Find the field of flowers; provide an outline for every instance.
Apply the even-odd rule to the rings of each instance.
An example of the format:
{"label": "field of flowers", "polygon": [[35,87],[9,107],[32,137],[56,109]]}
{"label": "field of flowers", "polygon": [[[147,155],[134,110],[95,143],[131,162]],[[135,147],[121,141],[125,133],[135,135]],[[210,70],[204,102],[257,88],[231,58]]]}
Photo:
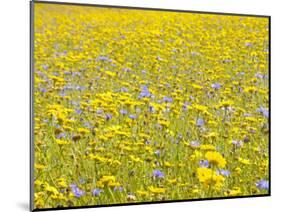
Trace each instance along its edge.
{"label": "field of flowers", "polygon": [[269,96],[268,63],[269,51],[268,18],[134,10],[58,5],[35,3],[34,78],[34,191],[34,200],[35,208],[45,208],[142,202],[255,195],[267,194],[269,190]]}

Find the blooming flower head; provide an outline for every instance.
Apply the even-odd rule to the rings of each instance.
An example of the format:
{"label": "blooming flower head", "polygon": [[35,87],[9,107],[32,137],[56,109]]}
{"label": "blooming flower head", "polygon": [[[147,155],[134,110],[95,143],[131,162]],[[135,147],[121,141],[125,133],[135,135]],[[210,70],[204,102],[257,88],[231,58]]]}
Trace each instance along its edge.
{"label": "blooming flower head", "polygon": [[259,188],[261,190],[269,190],[269,181],[265,180],[261,180],[257,182],[256,183],[257,188]]}
{"label": "blooming flower head", "polygon": [[262,107],[259,107],[257,110],[257,112],[261,113],[264,117],[268,118],[269,116],[269,112],[266,108]]}
{"label": "blooming flower head", "polygon": [[92,192],[93,196],[99,196],[102,191],[101,189],[96,188],[95,190],[94,188]]}
{"label": "blooming flower head", "polygon": [[145,86],[141,86],[141,92],[138,98],[151,97],[151,93],[149,92],[148,87],[144,85]]}
{"label": "blooming flower head", "polygon": [[153,177],[156,178],[160,178],[158,179],[163,178],[164,178],[164,174],[159,170],[154,170],[153,173]]}
{"label": "blooming flower head", "polygon": [[155,155],[159,157],[160,155],[160,150],[156,150],[154,153]]}
{"label": "blooming flower head", "polygon": [[206,159],[208,160],[210,164],[212,164],[221,168],[224,168],[226,164],[226,161],[220,153],[212,151],[208,151],[205,155]]}
{"label": "blooming flower head", "polygon": [[209,161],[207,160],[200,160],[199,162],[199,166],[202,167],[207,167],[205,168],[209,167]]}
{"label": "blooming flower head", "polygon": [[135,118],[136,120],[137,116],[132,114],[128,116],[130,117],[129,118],[134,120]]}
{"label": "blooming flower head", "polygon": [[174,100],[170,97],[165,96],[164,98],[163,96],[163,101],[166,102],[172,102]]}
{"label": "blooming flower head", "polygon": [[210,86],[215,89],[220,89],[221,88],[221,84],[217,83],[214,83]]}
{"label": "blooming flower head", "polygon": [[200,142],[195,140],[193,141],[192,141],[188,144],[192,147],[195,148],[200,146]]}
{"label": "blooming flower head", "polygon": [[127,114],[127,110],[123,109],[121,109],[120,112],[120,114],[125,115]]}
{"label": "blooming flower head", "polygon": [[116,186],[115,188],[114,186],[114,191],[119,191],[121,192],[125,189],[121,186]]}
{"label": "blooming flower head", "polygon": [[217,170],[217,174],[221,174],[220,175],[228,177],[230,175],[230,171],[229,170],[219,169],[221,170]]}
{"label": "blooming flower head", "polygon": [[202,118],[198,118],[196,122],[196,126],[200,127],[204,125],[204,120]]}
{"label": "blooming flower head", "polygon": [[106,113],[105,118],[107,121],[111,119],[112,117],[112,115],[111,114],[107,114]]}
{"label": "blooming flower head", "polygon": [[84,195],[85,193],[83,190],[79,189],[77,185],[73,184],[70,185],[70,186],[73,193],[75,197],[79,198],[80,197]]}
{"label": "blooming flower head", "polygon": [[211,169],[209,168],[201,167],[197,169],[197,175],[200,183],[202,183],[209,186],[214,185],[216,189],[217,188],[220,188],[225,180],[223,176],[219,175]]}

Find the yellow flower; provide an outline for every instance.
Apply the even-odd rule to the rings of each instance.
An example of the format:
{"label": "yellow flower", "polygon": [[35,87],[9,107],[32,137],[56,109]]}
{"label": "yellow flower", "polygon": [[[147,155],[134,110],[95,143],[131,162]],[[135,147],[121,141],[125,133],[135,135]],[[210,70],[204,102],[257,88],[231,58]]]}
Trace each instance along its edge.
{"label": "yellow flower", "polygon": [[90,133],[90,130],[83,128],[78,128],[78,132],[82,134],[85,134]]}
{"label": "yellow flower", "polygon": [[202,167],[201,167],[197,169],[197,175],[200,183],[204,183],[202,184],[210,186],[215,186],[215,188],[220,188],[222,185],[224,181],[224,177],[220,175],[219,175],[214,171],[208,168]]}
{"label": "yellow flower", "polygon": [[240,156],[238,159],[239,162],[245,165],[250,165],[250,160],[241,158]]}
{"label": "yellow flower", "polygon": [[58,186],[62,188],[67,188],[68,186],[66,182],[65,178],[59,178],[57,181]]}
{"label": "yellow flower", "polygon": [[149,195],[150,194],[146,191],[141,190],[137,190],[137,194],[143,197],[145,197]]}
{"label": "yellow flower", "polygon": [[61,146],[69,144],[69,142],[65,140],[55,139],[57,140],[55,140],[58,145]]}
{"label": "yellow flower", "polygon": [[200,149],[203,150],[209,151],[216,150],[215,146],[214,146],[210,144],[204,144],[200,146]]}
{"label": "yellow flower", "polygon": [[137,163],[139,163],[137,162],[141,163],[144,161],[140,159],[140,158],[133,155],[131,155],[129,156],[131,160]]}
{"label": "yellow flower", "polygon": [[57,189],[54,187],[47,184],[45,188],[45,192],[46,191],[50,193],[55,194],[55,195],[59,193]]}
{"label": "yellow flower", "polygon": [[42,170],[46,168],[46,166],[42,164],[39,164],[35,163],[34,167],[38,170]]}
{"label": "yellow flower", "polygon": [[165,193],[165,189],[163,188],[156,187],[150,186],[148,188],[150,192],[154,193],[155,194],[160,194]]}
{"label": "yellow flower", "polygon": [[208,151],[205,155],[206,159],[210,162],[209,163],[219,167],[220,168],[224,168],[226,164],[226,160],[225,159],[220,153],[211,151]]}
{"label": "yellow flower", "polygon": [[241,189],[238,187],[233,187],[233,189],[229,191],[229,196],[236,196],[241,194]]}
{"label": "yellow flower", "polygon": [[171,168],[169,167],[173,167],[173,165],[169,162],[165,161],[164,163],[164,167]]}

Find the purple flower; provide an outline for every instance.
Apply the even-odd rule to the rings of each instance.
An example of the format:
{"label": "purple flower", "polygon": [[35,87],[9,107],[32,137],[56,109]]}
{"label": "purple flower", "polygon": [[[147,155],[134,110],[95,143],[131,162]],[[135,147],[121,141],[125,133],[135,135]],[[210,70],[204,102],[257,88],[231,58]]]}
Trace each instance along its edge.
{"label": "purple flower", "polygon": [[172,102],[174,100],[170,97],[166,97],[166,95],[163,99],[164,102]]}
{"label": "purple flower", "polygon": [[106,113],[105,118],[107,121],[111,119],[112,119],[113,116],[111,114],[107,114]]}
{"label": "purple flower", "polygon": [[155,112],[155,108],[153,106],[149,106],[149,112],[154,113]]}
{"label": "purple flower", "polygon": [[83,111],[80,109],[75,109],[75,112],[79,115],[81,115]]}
{"label": "purple flower", "polygon": [[82,91],[86,89],[84,88],[86,87],[77,85],[75,88],[75,90]]}
{"label": "purple flower", "polygon": [[214,83],[210,86],[215,89],[220,89],[221,88],[221,84],[217,83]]}
{"label": "purple flower", "polygon": [[263,107],[261,107],[257,109],[257,112],[261,113],[264,117],[268,118],[269,116],[269,111],[265,108]]}
{"label": "purple flower", "polygon": [[156,150],[154,153],[155,155],[159,157],[160,155],[160,150]]}
{"label": "purple flower", "polygon": [[97,109],[96,113],[97,111],[97,114],[102,114],[103,112],[103,110],[101,109]]}
{"label": "purple flower", "polygon": [[93,126],[88,122],[86,122],[82,125],[85,126],[87,128],[91,128]]}
{"label": "purple flower", "polygon": [[256,183],[256,187],[257,187],[261,190],[269,190],[269,181],[265,180],[261,180],[257,182]]}
{"label": "purple flower", "polygon": [[154,170],[153,173],[153,177],[161,179],[162,178],[164,178],[164,174],[159,170]]}
{"label": "purple flower", "polygon": [[108,61],[110,59],[106,56],[100,56],[96,59],[99,61]]}
{"label": "purple flower", "polygon": [[256,73],[255,76],[257,78],[264,79],[265,77],[266,76],[260,73]]}
{"label": "purple flower", "polygon": [[96,188],[98,189],[93,189],[92,192],[93,196],[99,196],[102,191],[103,190]]}
{"label": "purple flower", "polygon": [[80,178],[79,181],[80,184],[84,184],[86,182],[84,178]]}
{"label": "purple flower", "polygon": [[77,187],[77,185],[73,184],[70,185],[72,191],[74,195],[74,196],[78,198],[84,195],[85,193],[85,192]]}
{"label": "purple flower", "polygon": [[44,70],[48,70],[49,66],[47,65],[42,65],[42,67]]}
{"label": "purple flower", "polygon": [[190,144],[191,147],[199,147],[200,146],[200,142],[198,141],[191,141]]}
{"label": "purple flower", "polygon": [[121,109],[120,112],[120,114],[125,115],[127,114],[127,110],[123,109]]}
{"label": "purple flower", "polygon": [[47,89],[45,88],[39,88],[40,92],[45,93],[47,92]]}
{"label": "purple flower", "polygon": [[151,93],[149,92],[148,87],[144,85],[145,86],[141,86],[141,92],[138,97],[138,98],[151,97]]}
{"label": "purple flower", "polygon": [[217,173],[227,177],[230,175],[230,171],[229,170],[225,170],[221,169],[216,171],[218,172]]}
{"label": "purple flower", "polygon": [[201,167],[205,167],[205,168],[209,167],[209,163],[208,160],[200,160],[199,163],[200,168]]}
{"label": "purple flower", "polygon": [[242,147],[243,146],[243,142],[242,141],[232,140],[232,144],[236,147]]}
{"label": "purple flower", "polygon": [[62,132],[63,133],[59,133],[56,137],[58,139],[65,138],[66,137],[66,133]]}
{"label": "purple flower", "polygon": [[119,191],[121,192],[125,189],[121,186],[117,186],[119,187],[114,187],[114,191]]}
{"label": "purple flower", "polygon": [[122,92],[128,92],[128,89],[124,87],[123,87],[119,90]]}
{"label": "purple flower", "polygon": [[183,110],[187,111],[186,110],[188,109],[188,105],[190,105],[190,103],[186,101],[185,101],[183,105]]}
{"label": "purple flower", "polygon": [[134,120],[138,117],[137,116],[132,114],[128,116],[130,117],[129,118]]}
{"label": "purple flower", "polygon": [[251,42],[247,42],[246,41],[245,46],[250,47],[253,45]]}
{"label": "purple flower", "polygon": [[200,127],[204,125],[204,120],[202,118],[198,118],[196,122],[196,126]]}

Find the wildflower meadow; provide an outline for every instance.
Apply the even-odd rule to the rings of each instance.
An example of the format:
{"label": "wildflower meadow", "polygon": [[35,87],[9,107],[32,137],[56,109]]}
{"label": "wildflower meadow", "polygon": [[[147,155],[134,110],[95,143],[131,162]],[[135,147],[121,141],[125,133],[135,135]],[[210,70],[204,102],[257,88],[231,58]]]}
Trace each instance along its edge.
{"label": "wildflower meadow", "polygon": [[265,17],[258,17],[147,10],[60,5],[35,3],[34,14],[34,68],[33,72],[34,86],[34,208],[49,208],[104,205],[227,197],[264,195],[269,193],[269,20]]}

